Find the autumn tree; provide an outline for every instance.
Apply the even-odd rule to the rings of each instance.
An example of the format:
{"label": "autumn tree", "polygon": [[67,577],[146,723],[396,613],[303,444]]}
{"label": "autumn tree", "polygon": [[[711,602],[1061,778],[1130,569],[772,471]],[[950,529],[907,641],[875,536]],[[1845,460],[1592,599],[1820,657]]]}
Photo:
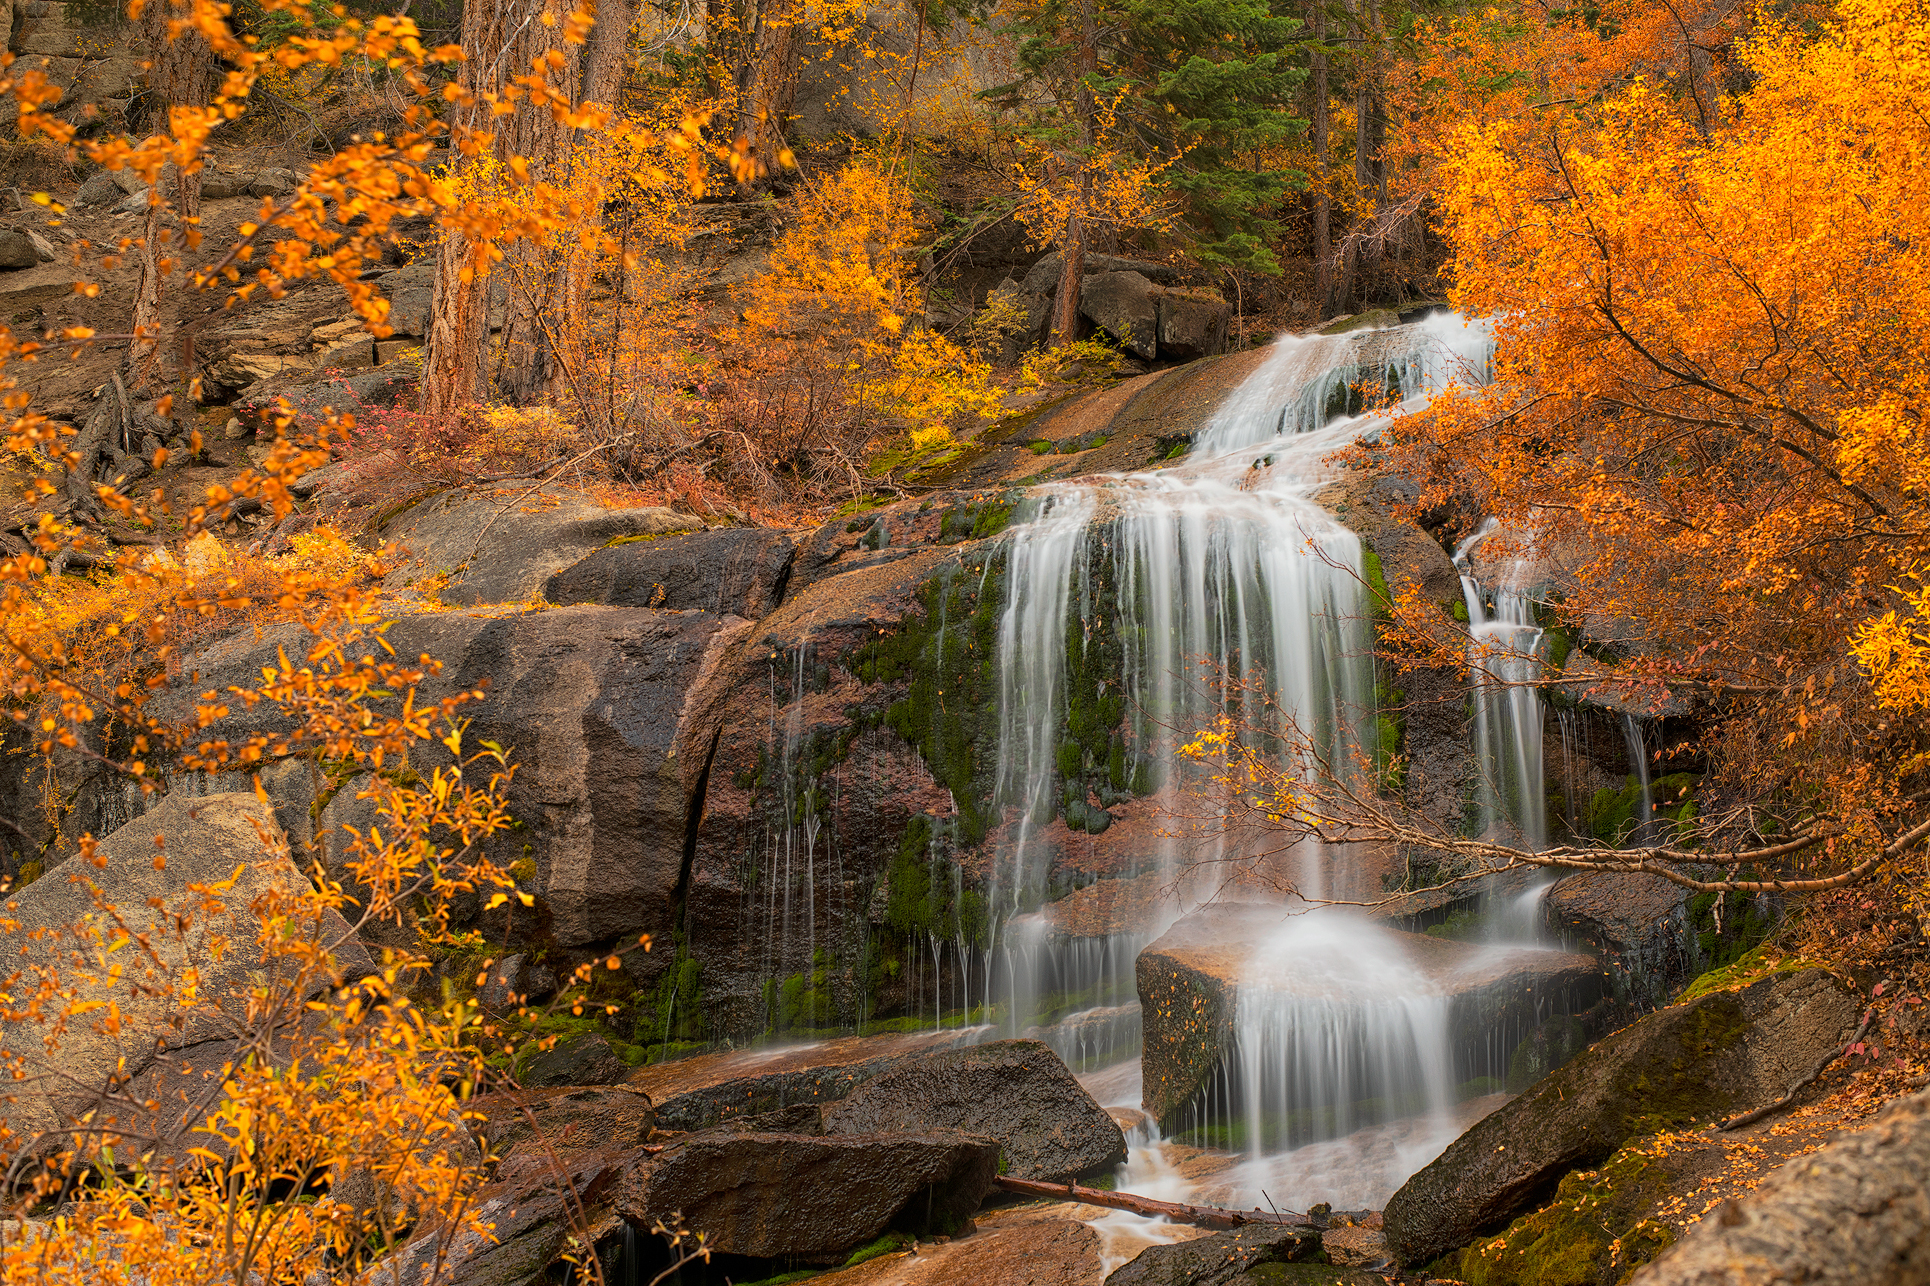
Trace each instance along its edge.
{"label": "autumn tree", "polygon": [[[1433,88],[1458,110],[1414,123],[1434,143],[1425,164],[1455,253],[1455,304],[1495,322],[1495,380],[1397,422],[1358,458],[1424,480],[1420,509],[1455,503],[1534,536],[1549,624],[1587,642],[1618,621],[1618,642],[1594,647],[1589,679],[1637,706],[1693,708],[1703,732],[1682,748],[1707,763],[1701,817],[1677,834],[1628,853],[1562,852],[1555,864],[1671,871],[1702,886],[1815,891],[1883,872],[1908,883],[1903,857],[1924,838],[1925,750],[1914,711],[1924,707],[1930,482],[1921,430],[1930,409],[1924,172],[1917,159],[1930,89],[1930,25],[1920,4],[1846,0],[1819,29],[1758,18],[1752,29],[1732,25],[1711,73],[1669,24],[1629,10],[1627,27],[1567,15],[1470,14],[1439,29],[1463,70]],[[1396,585],[1390,650],[1445,664],[1439,607]],[[1322,803],[1308,812],[1361,836],[1396,823],[1371,799]],[[1681,70],[1651,81],[1637,70]]]}

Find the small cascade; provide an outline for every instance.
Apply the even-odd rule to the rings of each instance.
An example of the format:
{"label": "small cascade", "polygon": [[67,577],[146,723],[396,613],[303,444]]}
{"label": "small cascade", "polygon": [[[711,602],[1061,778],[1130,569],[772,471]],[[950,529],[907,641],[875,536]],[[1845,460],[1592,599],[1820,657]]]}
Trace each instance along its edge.
{"label": "small cascade", "polygon": [[1493,343],[1487,326],[1440,311],[1408,326],[1339,334],[1287,336],[1275,341],[1267,362],[1225,401],[1211,424],[1196,439],[1194,452],[1211,455],[1267,443],[1277,439],[1321,432],[1338,423],[1356,419],[1369,410],[1416,410],[1448,387],[1486,383]]}
{"label": "small cascade", "polygon": [[1654,805],[1644,725],[1634,714],[1623,713],[1623,729],[1628,748],[1628,755],[1639,790],[1636,802],[1636,825],[1627,842],[1638,846],[1655,842],[1658,829],[1654,822]]}
{"label": "small cascade", "polygon": [[[765,771],[773,774],[779,815],[770,820],[753,880],[758,895],[753,904],[763,926],[764,1023],[773,1031],[815,1031],[838,1027],[843,1018],[839,961],[858,955],[864,917],[852,914],[840,856],[827,822],[835,810],[826,792],[836,788],[825,772],[833,760],[832,733],[816,724],[811,697],[824,689],[829,676],[806,637],[790,654],[772,657],[770,698],[772,712],[789,706],[782,727],[772,726],[771,742],[779,751]],[[819,925],[837,926],[838,940],[820,940]],[[676,1031],[676,1022],[666,1017],[667,1029]],[[836,713],[827,709],[826,724]]]}
{"label": "small cascade", "polygon": [[1338,1136],[1397,1117],[1445,1118],[1453,1107],[1456,1082],[1451,1054],[1450,1003],[1438,984],[1408,961],[1393,935],[1373,923],[1316,912],[1291,921],[1251,957],[1239,986],[1236,1025],[1240,1079],[1235,1090],[1242,1102],[1227,1105],[1244,1113],[1246,1150],[1254,1156]]}
{"label": "small cascade", "polygon": [[1497,525],[1492,518],[1454,552],[1469,619],[1469,661],[1474,687],[1475,747],[1477,770],[1477,824],[1482,834],[1500,822],[1511,827],[1525,847],[1538,851],[1547,845],[1547,809],[1543,754],[1543,712],[1538,687],[1542,670],[1543,631],[1534,619],[1534,605],[1526,579],[1533,567],[1529,557],[1509,559],[1493,591],[1492,604],[1473,571],[1471,556],[1476,546],[1495,532]]}

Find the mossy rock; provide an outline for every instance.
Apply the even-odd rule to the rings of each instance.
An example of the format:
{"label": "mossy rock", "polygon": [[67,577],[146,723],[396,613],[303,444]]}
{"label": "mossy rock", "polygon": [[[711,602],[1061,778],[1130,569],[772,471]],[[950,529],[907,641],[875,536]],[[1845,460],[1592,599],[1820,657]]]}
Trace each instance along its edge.
{"label": "mossy rock", "polygon": [[1496,1231],[1539,1205],[1569,1172],[1598,1166],[1631,1141],[1666,1131],[1693,1127],[1773,1102],[1849,1036],[1861,1014],[1859,1000],[1820,969],[1766,979],[1745,988],[1659,1011],[1604,1039],[1465,1132],[1440,1157],[1412,1177],[1388,1203],[1384,1215],[1389,1249],[1405,1264],[1424,1264]]}
{"label": "mossy rock", "polygon": [[1619,1286],[1676,1240],[1674,1228],[1649,1216],[1676,1189],[1678,1177],[1662,1159],[1667,1149],[1651,1145],[1639,1145],[1616,1152],[1599,1170],[1573,1172],[1562,1180],[1551,1203],[1516,1221],[1498,1236],[1482,1239],[1431,1266],[1431,1273],[1473,1286]]}

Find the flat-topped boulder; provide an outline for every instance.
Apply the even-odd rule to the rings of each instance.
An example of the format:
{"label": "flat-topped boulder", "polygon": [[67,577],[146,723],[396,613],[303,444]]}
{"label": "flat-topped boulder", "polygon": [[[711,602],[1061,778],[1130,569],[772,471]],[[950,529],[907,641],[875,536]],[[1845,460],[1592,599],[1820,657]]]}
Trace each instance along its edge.
{"label": "flat-topped boulder", "polygon": [[1126,1160],[1126,1144],[1120,1127],[1076,1080],[1056,1054],[1038,1041],[1013,1040],[954,1050],[907,1056],[855,1088],[848,1097],[823,1109],[823,1125],[828,1134],[875,1134],[945,1127],[994,1138],[1001,1144],[1001,1172],[1020,1179],[1059,1183],[1104,1171]]}
{"label": "flat-topped boulder", "polygon": [[644,1068],[629,1083],[655,1099],[655,1123],[663,1129],[700,1131],[724,1127],[769,1130],[781,1122],[783,1132],[834,1136],[916,1133],[949,1128],[996,1140],[1001,1150],[1001,1173],[1055,1183],[1101,1172],[1126,1159],[1123,1132],[1049,1048],[1035,1039],[975,1043],[984,1029],[907,1036],[839,1039],[810,1045],[705,1056]]}
{"label": "flat-topped boulder", "polygon": [[646,1093],[656,1106],[655,1124],[664,1130],[693,1131],[802,1104],[818,1105],[845,1098],[854,1088],[907,1056],[950,1049],[982,1038],[982,1029],[951,1030],[843,1039],[705,1054],[642,1067],[627,1080],[629,1085]]}
{"label": "flat-topped boulder", "polygon": [[1279,905],[1229,904],[1204,907],[1183,918],[1138,956],[1137,973],[1144,1029],[1144,1107],[1163,1124],[1190,1102],[1219,1065],[1234,1035],[1243,990],[1321,1002],[1370,1003],[1380,989],[1392,995],[1435,994],[1446,1000],[1449,1030],[1468,1040],[1532,1025],[1538,1002],[1564,1001],[1571,1010],[1584,1007],[1600,993],[1601,968],[1591,957],[1556,950],[1461,943],[1390,928],[1365,918],[1328,911],[1297,914]]}
{"label": "flat-topped boulder", "polygon": [[616,1210],[635,1227],[648,1228],[679,1215],[717,1253],[833,1265],[895,1224],[913,1233],[947,1234],[964,1230],[984,1197],[993,1189],[1000,1148],[994,1139],[953,1130],[871,1135],[819,1136],[722,1131],[705,1132],[672,1145],[627,1173],[616,1197]]}

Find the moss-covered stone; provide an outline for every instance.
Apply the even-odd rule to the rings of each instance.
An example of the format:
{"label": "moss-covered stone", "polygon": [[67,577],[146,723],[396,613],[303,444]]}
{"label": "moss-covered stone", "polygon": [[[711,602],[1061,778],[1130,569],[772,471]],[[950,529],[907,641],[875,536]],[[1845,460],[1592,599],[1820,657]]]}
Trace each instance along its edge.
{"label": "moss-covered stone", "polygon": [[1597,1170],[1573,1172],[1561,1181],[1553,1200],[1541,1209],[1514,1222],[1500,1236],[1485,1238],[1434,1264],[1430,1272],[1474,1286],[1619,1286],[1676,1240],[1674,1229],[1648,1215],[1672,1191],[1673,1175],[1656,1162],[1667,1146],[1649,1142],[1621,1149]]}

